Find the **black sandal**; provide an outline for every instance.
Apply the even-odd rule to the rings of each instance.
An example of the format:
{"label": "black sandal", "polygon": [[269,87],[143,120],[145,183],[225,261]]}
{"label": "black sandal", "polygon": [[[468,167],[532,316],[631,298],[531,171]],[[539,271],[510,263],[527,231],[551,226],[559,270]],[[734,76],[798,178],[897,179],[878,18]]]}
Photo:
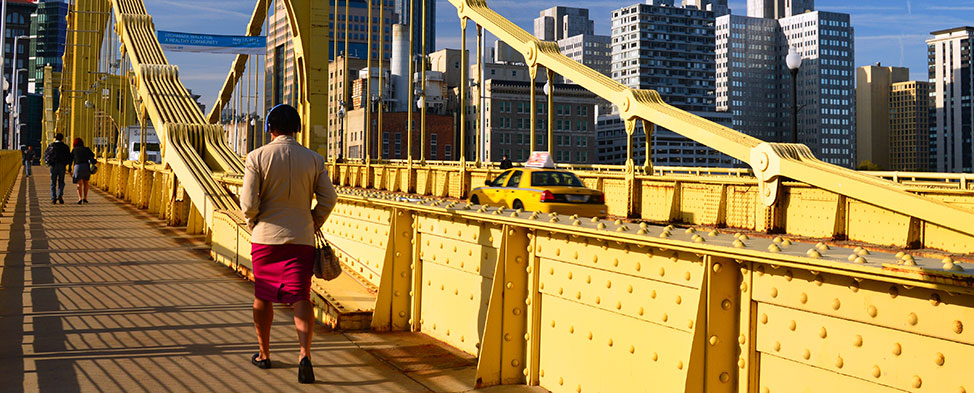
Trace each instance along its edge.
{"label": "black sandal", "polygon": [[252,358],[252,363],[256,366],[261,369],[270,369],[271,367],[271,363],[270,359],[257,360],[260,354],[259,353],[255,353]]}

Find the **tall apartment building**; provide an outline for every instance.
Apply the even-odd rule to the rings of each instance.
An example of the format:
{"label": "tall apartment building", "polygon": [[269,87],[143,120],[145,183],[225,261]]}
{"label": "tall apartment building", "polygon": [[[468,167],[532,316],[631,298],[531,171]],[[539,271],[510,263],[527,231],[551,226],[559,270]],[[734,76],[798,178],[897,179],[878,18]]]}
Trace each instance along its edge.
{"label": "tall apartment building", "polygon": [[[272,7],[273,11],[268,17],[267,46],[265,58],[265,97],[268,107],[282,103],[294,104],[296,75],[294,71],[294,57],[287,17],[282,0],[274,0]],[[368,52],[368,0],[349,0],[348,58],[365,59]],[[394,11],[392,0],[383,0],[384,10],[382,27],[384,31],[384,57],[387,62],[392,56],[391,44],[392,40],[391,26],[398,18]],[[337,41],[339,54],[345,53],[344,42],[346,33],[345,28],[344,0],[339,2],[339,10],[332,10],[330,23],[336,26],[333,39]],[[378,60],[379,52],[379,2],[373,2],[373,18],[375,22],[372,29],[373,53],[373,60]],[[325,42],[317,43],[313,50],[328,50],[330,60],[334,59],[334,41],[330,40]]]}
{"label": "tall apartment building", "polygon": [[[413,33],[413,54],[419,54],[422,50],[422,25],[426,27],[426,52],[430,53],[436,50],[435,44],[436,32],[436,1],[430,0],[425,1],[425,3],[411,0],[394,0],[394,11],[398,17],[393,23],[414,26]],[[427,23],[424,25],[422,17],[424,6],[425,8]],[[416,7],[412,14],[413,18],[411,23],[409,19],[410,15],[410,7]]]}
{"label": "tall apartment building", "polygon": [[909,81],[909,69],[902,67],[886,67],[878,65],[857,67],[856,78],[856,165],[862,165],[866,160],[885,170],[914,171],[926,170],[929,145],[929,99],[927,82]]}
{"label": "tall apartment building", "polygon": [[747,13],[749,17],[773,19],[778,19],[801,14],[805,12],[814,10],[814,0],[747,0]]}
{"label": "tall apartment building", "polygon": [[974,27],[966,26],[932,32],[933,38],[927,40],[930,93],[932,97],[930,141],[931,145],[930,164],[931,169],[940,172],[962,172],[971,173],[974,169],[974,99]]}
{"label": "tall apartment building", "polygon": [[603,74],[609,75],[611,62],[610,53],[610,36],[596,35],[594,31],[594,21],[589,19],[589,9],[557,6],[540,11],[540,16],[534,20],[534,36],[542,40],[557,42],[562,54]]}
{"label": "tall apartment building", "polygon": [[[717,110],[733,115],[733,128],[769,142],[791,142],[792,109],[791,104],[791,75],[783,60],[792,46],[803,58],[798,74],[797,86],[799,143],[807,144],[818,159],[850,168],[855,165],[854,92],[854,31],[850,24],[848,14],[808,10],[812,2],[786,1],[777,9],[778,2],[753,2],[749,3],[748,15],[785,15],[779,18],[727,15],[717,18]],[[762,7],[756,11],[752,6]]]}
{"label": "tall apartment building", "polygon": [[[30,36],[31,15],[37,7],[33,0],[7,0],[5,35],[5,46],[3,50],[3,78],[10,83],[11,90],[4,94],[11,94],[15,84],[19,95],[28,94],[29,88],[28,80],[30,72],[19,72],[16,81],[13,77],[13,69],[28,69],[31,42],[28,38],[17,40],[17,47],[14,49],[14,37],[21,36]],[[39,118],[30,110],[37,105],[30,105],[29,101],[38,101],[38,99],[27,98],[20,101],[22,106],[21,118],[22,122],[26,121],[27,127],[21,127],[21,144],[29,143],[39,148],[40,123],[29,120],[33,118]],[[3,105],[6,114],[2,125],[4,146],[8,146],[6,142],[9,136],[9,106]],[[13,64],[14,50],[17,55],[17,65]],[[86,34],[84,31],[74,34]]]}
{"label": "tall apartment building", "polygon": [[[503,154],[516,162],[527,160],[530,154],[530,77],[525,77],[520,80],[508,80],[499,78],[487,79],[484,84],[485,106],[483,133],[486,161],[500,161]],[[555,83],[553,87],[554,93],[554,107],[553,160],[558,163],[592,164],[595,160],[595,140],[594,127],[596,96],[580,86],[572,84]],[[535,150],[543,151],[548,149],[547,99],[543,92],[544,82],[535,81],[537,104],[536,128],[535,132],[536,142]],[[472,158],[476,148],[476,125],[475,112],[471,111],[467,125],[467,150]],[[471,95],[475,96],[480,93],[475,88]],[[527,76],[526,66],[521,73]]]}
{"label": "tall apartment building", "polygon": [[683,0],[682,5],[685,7],[693,7],[702,10],[707,10],[713,12],[715,16],[722,16],[730,13],[731,11],[728,7],[727,0]]}
{"label": "tall apartment building", "polygon": [[929,145],[930,115],[930,83],[925,81],[905,81],[892,84],[889,103],[890,109],[890,169],[901,171],[929,171],[930,152]]}
{"label": "tall apartment building", "polygon": [[[62,59],[66,44],[68,4],[62,0],[38,1],[36,11],[31,15],[30,40],[30,51],[28,69],[28,93],[43,94],[43,81],[44,69],[45,65],[52,65],[52,72],[62,72]],[[54,100],[56,106],[58,100]]]}
{"label": "tall apartment building", "polygon": [[[366,67],[366,60],[362,59],[347,58],[339,55],[336,60],[329,62],[329,77],[328,140],[327,152],[330,157],[344,156],[347,148],[344,143],[345,118],[340,117],[338,109],[341,102],[347,99],[351,99],[352,83],[357,77],[359,70]],[[345,69],[347,60],[349,75],[346,84]]]}
{"label": "tall apartment building", "polygon": [[[729,125],[729,115],[717,113],[715,103],[715,48],[714,13],[694,7],[675,7],[673,0],[649,0],[644,4],[636,4],[612,11],[612,53],[611,78],[631,88],[656,90],[667,103],[713,121]],[[734,164],[732,159],[708,147],[688,139],[669,130],[658,128],[653,134],[652,146],[654,150],[651,161],[656,165],[730,166]],[[623,164],[626,156],[626,136],[623,123],[609,116],[599,118],[597,126],[598,162],[608,164]],[[639,143],[643,138],[639,129],[633,151],[636,161],[641,163],[645,156],[645,143]]]}

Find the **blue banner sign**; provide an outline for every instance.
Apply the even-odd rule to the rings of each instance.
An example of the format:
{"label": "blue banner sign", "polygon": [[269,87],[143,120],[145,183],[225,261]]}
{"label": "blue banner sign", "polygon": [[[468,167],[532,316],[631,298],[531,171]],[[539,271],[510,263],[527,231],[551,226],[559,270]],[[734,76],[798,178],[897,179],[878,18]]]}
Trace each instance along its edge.
{"label": "blue banner sign", "polygon": [[232,54],[263,55],[266,51],[266,36],[237,36],[200,34],[164,31],[158,31],[157,36],[163,50],[169,51]]}

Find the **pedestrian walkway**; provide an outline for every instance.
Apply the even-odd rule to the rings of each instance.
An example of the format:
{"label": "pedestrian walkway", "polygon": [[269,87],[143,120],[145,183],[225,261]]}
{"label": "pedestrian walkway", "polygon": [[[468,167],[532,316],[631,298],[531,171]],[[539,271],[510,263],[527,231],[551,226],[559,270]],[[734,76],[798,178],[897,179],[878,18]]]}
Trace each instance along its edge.
{"label": "pedestrian walkway", "polygon": [[[291,314],[287,308],[278,308],[272,333],[272,370],[260,370],[249,363],[256,346],[251,310],[253,285],[208,258],[208,249],[201,238],[190,236],[99,191],[91,191],[88,205],[78,205],[73,184],[67,184],[63,206],[50,204],[49,179],[44,168],[38,167],[31,178],[20,177],[0,218],[0,388],[6,392],[182,392],[308,391],[339,392],[469,392],[474,378],[474,359],[437,344],[426,336],[408,333],[332,332],[319,327],[315,333],[312,357],[318,382],[313,385],[299,385],[296,380],[298,350]],[[544,391],[533,387],[496,387],[484,391]]]}

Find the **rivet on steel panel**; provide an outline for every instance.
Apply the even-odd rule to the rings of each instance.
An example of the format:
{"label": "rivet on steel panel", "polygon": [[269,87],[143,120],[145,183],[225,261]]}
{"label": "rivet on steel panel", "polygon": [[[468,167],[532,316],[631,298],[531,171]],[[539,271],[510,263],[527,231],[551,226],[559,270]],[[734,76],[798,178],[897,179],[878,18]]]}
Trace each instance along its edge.
{"label": "rivet on steel panel", "polygon": [[807,256],[813,258],[819,258],[822,256],[820,252],[817,250],[813,249],[809,249],[806,253]]}
{"label": "rivet on steel panel", "polygon": [[596,229],[602,230],[606,229],[606,225],[605,224],[600,222],[596,227]]}
{"label": "rivet on steel panel", "polygon": [[871,317],[875,318],[878,314],[878,312],[877,308],[873,305],[869,305],[867,308],[867,314]]}
{"label": "rivet on steel panel", "polygon": [[806,360],[809,360],[811,355],[810,350],[806,348],[807,349],[804,349],[802,357]]}
{"label": "rivet on steel panel", "polygon": [[734,241],[733,246],[737,248],[745,248],[746,246],[746,244],[742,241],[739,239]]}
{"label": "rivet on steel panel", "polygon": [[768,246],[768,251],[774,253],[780,252],[781,250],[781,248],[776,244],[772,244]]}
{"label": "rivet on steel panel", "polygon": [[692,234],[696,232],[696,230],[692,227],[688,228],[685,231],[686,234]]}
{"label": "rivet on steel panel", "polygon": [[963,332],[964,328],[963,323],[959,320],[955,320],[954,323],[954,332],[958,334],[960,334]]}
{"label": "rivet on steel panel", "polygon": [[[943,267],[944,270],[949,271],[955,271],[960,272],[964,271],[964,269],[961,265],[951,262],[947,263],[944,263],[942,267]],[[951,259],[949,258],[944,258],[947,259]]]}

